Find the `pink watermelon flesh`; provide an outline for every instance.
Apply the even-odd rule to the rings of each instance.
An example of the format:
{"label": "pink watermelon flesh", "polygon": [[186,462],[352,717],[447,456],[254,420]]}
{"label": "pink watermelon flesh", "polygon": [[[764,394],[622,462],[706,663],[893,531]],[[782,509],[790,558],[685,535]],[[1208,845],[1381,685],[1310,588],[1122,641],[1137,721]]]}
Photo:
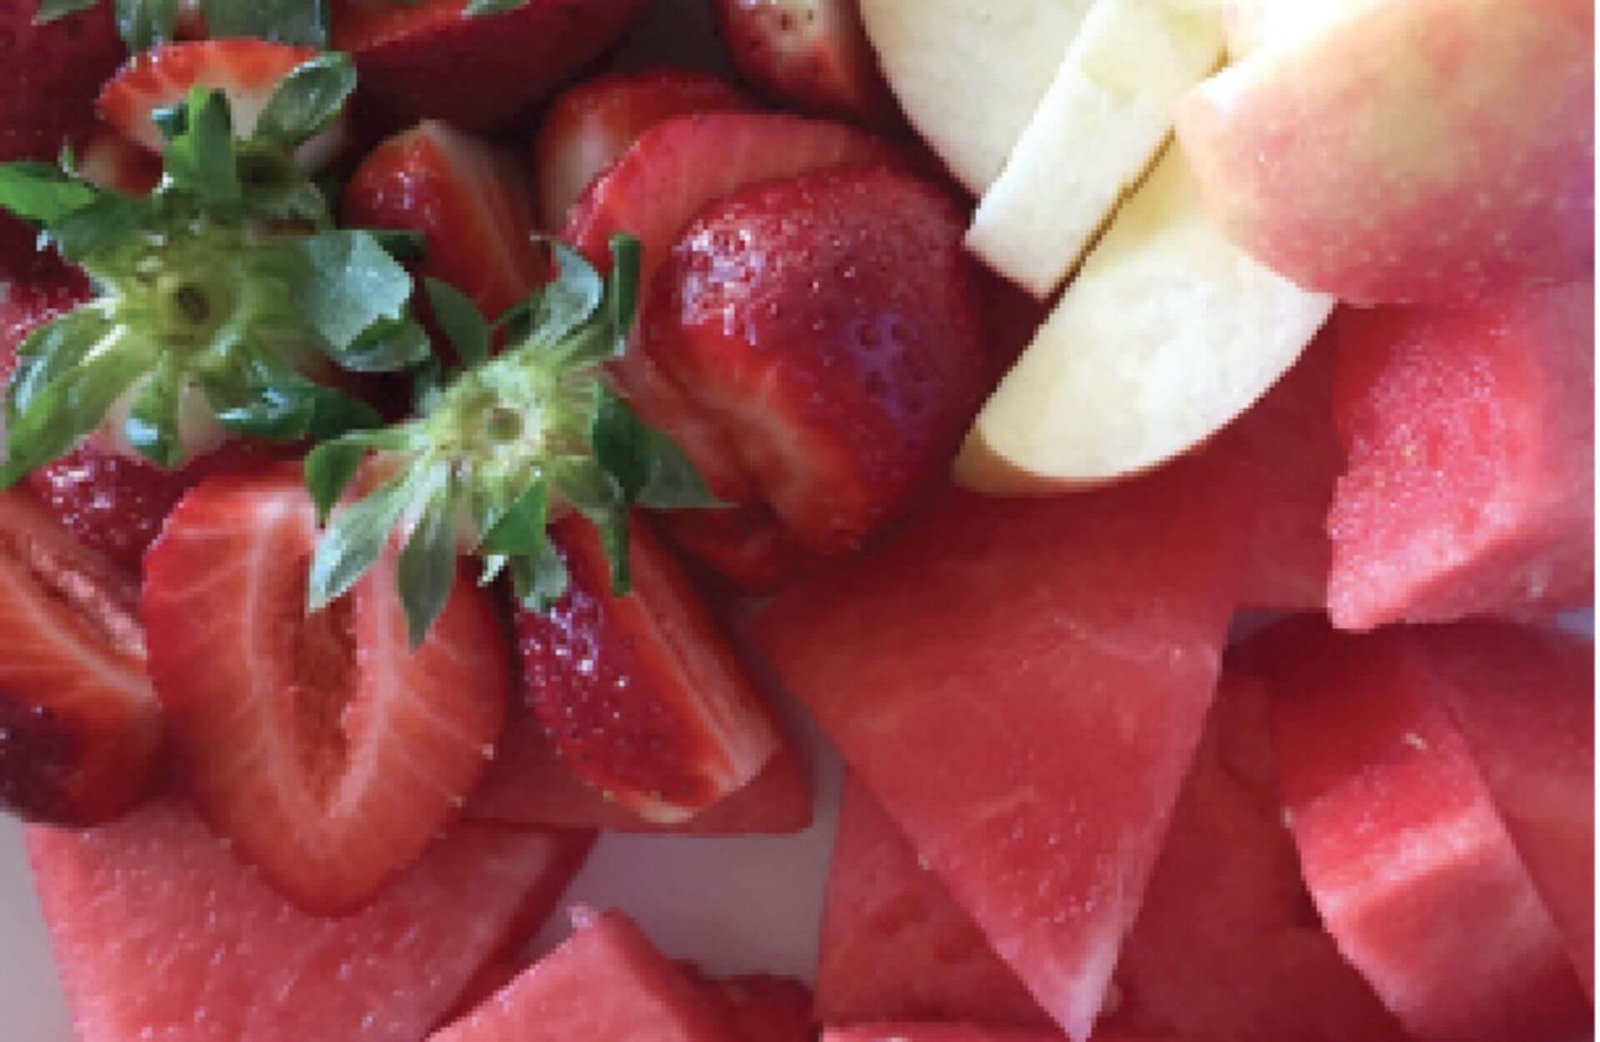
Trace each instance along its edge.
{"label": "pink watermelon flesh", "polygon": [[1249,531],[1240,600],[1248,608],[1290,611],[1322,610],[1326,603],[1333,547],[1326,531],[1326,519],[1344,459],[1332,422],[1332,396],[1335,358],[1333,338],[1325,331],[1277,385],[1258,403],[1212,441],[1197,459],[1215,477],[1209,493],[1233,504],[1238,523]]}
{"label": "pink watermelon flesh", "polygon": [[740,1042],[814,1042],[816,1035],[811,1016],[812,1004],[811,991],[802,983],[794,979],[762,975],[748,975],[722,979],[701,979],[701,986],[718,1006]]}
{"label": "pink watermelon flesh", "polygon": [[1395,628],[1362,638],[1338,634],[1317,619],[1284,622],[1251,641],[1244,656],[1273,689],[1273,729],[1283,789],[1305,879],[1331,934],[1407,1029],[1420,1038],[1460,1041],[1517,1039],[1526,1042],[1580,1037],[1591,1015],[1560,936],[1491,801],[1489,792],[1438,695],[1441,682],[1416,632]]}
{"label": "pink watermelon flesh", "polygon": [[741,1042],[716,1002],[689,974],[656,951],[629,919],[615,912],[599,916],[583,916],[573,936],[464,1018],[431,1036],[430,1042],[658,1042]]}
{"label": "pink watermelon flesh", "polygon": [[1334,416],[1349,459],[1328,522],[1335,548],[1328,606],[1337,627],[1363,631],[1391,621],[1450,621],[1469,616],[1540,613],[1580,607],[1592,600],[1594,524],[1594,288],[1592,283],[1502,296],[1459,310],[1400,308],[1342,311],[1334,318],[1340,347]]}
{"label": "pink watermelon flesh", "polygon": [[1439,689],[1467,743],[1522,860],[1568,944],[1569,954],[1592,1000],[1594,977],[1594,791],[1594,650],[1592,640],[1559,631],[1488,621],[1419,630],[1418,636],[1431,654],[1434,669],[1445,682]]}
{"label": "pink watermelon flesh", "polygon": [[1236,549],[1207,514],[1185,510],[1205,498],[1176,471],[1109,491],[1039,500],[999,500],[949,492],[897,540],[836,574],[816,577],[779,595],[756,623],[756,635],[787,685],[807,705],[866,785],[1055,1021],[1076,1038],[1086,1038],[1100,1010],[1120,943],[1132,922],[1213,691],[1236,578]]}
{"label": "pink watermelon flesh", "polygon": [[1115,977],[1121,1002],[1107,1022],[1111,1027],[1163,1036],[1236,1042],[1399,1042],[1405,1034],[1358,972],[1342,957],[1321,923],[1303,884],[1293,840],[1284,824],[1264,689],[1251,678],[1225,673],[1201,745],[1187,779],[1135,926],[1123,949]]}
{"label": "pink watermelon flesh", "polygon": [[472,796],[464,813],[465,819],[513,827],[594,829],[638,833],[676,833],[717,836],[792,833],[808,828],[812,819],[812,797],[809,779],[796,756],[786,748],[780,748],[766,768],[746,785],[686,821],[670,824],[652,823],[612,801],[579,779],[561,760],[533,715],[521,714],[509,721],[490,774]]}
{"label": "pink watermelon flesh", "polygon": [[844,789],[822,923],[816,985],[816,1014],[823,1023],[838,1025],[875,1021],[954,1020],[996,1025],[1043,1027],[1053,1024],[1014,974],[994,953],[971,917],[955,903],[942,882],[918,862],[915,851],[858,780],[849,777]]}
{"label": "pink watermelon flesh", "polygon": [[529,895],[543,894],[545,912],[582,861],[591,837],[576,833],[533,833],[460,826],[439,839],[420,861],[361,912],[344,919],[315,919],[289,906],[220,845],[188,806],[169,798],[105,828],[81,833],[32,828],[27,835],[32,864],[79,1042],[279,1042],[308,1039],[415,1042],[452,1006],[480,967],[502,953],[512,920],[529,915]]}

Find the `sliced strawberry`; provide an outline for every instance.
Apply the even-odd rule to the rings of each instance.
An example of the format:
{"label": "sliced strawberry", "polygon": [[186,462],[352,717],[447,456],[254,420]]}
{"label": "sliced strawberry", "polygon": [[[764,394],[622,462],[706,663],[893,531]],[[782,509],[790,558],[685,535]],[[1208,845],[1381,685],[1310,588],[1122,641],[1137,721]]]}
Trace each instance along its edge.
{"label": "sliced strawberry", "polygon": [[117,133],[105,132],[93,138],[83,149],[77,160],[78,171],[88,180],[97,185],[132,195],[145,195],[154,190],[161,180],[162,164],[159,157]]}
{"label": "sliced strawberry", "polygon": [[25,491],[0,493],[0,631],[5,634],[5,651],[0,656],[0,804],[32,820],[79,825],[102,823],[130,810],[148,794],[157,764],[161,735],[158,705],[145,674],[143,637],[133,613],[138,598],[135,581],[105,559],[77,545]]}
{"label": "sliced strawberry", "polygon": [[[796,543],[821,556],[850,552],[896,512],[923,480],[947,463],[985,390],[988,359],[978,319],[974,279],[961,243],[965,220],[945,191],[896,169],[873,168],[822,173],[738,192],[709,207],[687,232],[661,272],[642,336],[642,348],[656,367],[725,437],[761,497]],[[699,522],[684,516],[680,528]]]}
{"label": "sliced strawberry", "polygon": [[469,296],[484,312],[495,317],[546,281],[546,257],[532,237],[536,230],[532,193],[516,162],[487,144],[433,120],[381,143],[360,165],[347,185],[343,199],[343,219],[354,226],[420,231],[426,236],[426,256],[419,266],[420,273],[447,281]]}
{"label": "sliced strawberry", "polygon": [[721,34],[741,74],[773,100],[795,108],[877,124],[891,120],[895,108],[863,28],[857,0],[716,0],[715,6]]}
{"label": "sliced strawberry", "polygon": [[549,93],[607,49],[647,5],[647,0],[529,0],[516,9],[489,15],[466,15],[467,0],[423,0],[404,4],[386,0],[334,0],[332,7],[332,45],[354,56],[361,77],[356,102],[361,123],[395,131],[422,119],[436,118],[473,131],[502,130],[528,117]]}
{"label": "sliced strawberry", "polygon": [[519,612],[516,623],[524,672],[524,696],[575,773],[623,805],[653,821],[680,821],[749,783],[780,749],[776,728],[757,691],[679,565],[639,519],[633,525],[630,551],[634,592],[621,598],[611,594],[609,565],[598,536],[588,523],[574,516],[558,522],[551,532],[572,577],[569,592],[548,613]]}
{"label": "sliced strawberry", "polygon": [[570,208],[597,175],[623,154],[644,131],[671,118],[698,113],[751,108],[751,100],[711,74],[687,69],[665,68],[643,72],[618,73],[587,80],[560,94],[544,118],[533,152],[539,190],[539,214],[543,228],[555,231],[563,225]]}
{"label": "sliced strawberry", "polygon": [[[195,86],[221,90],[228,96],[237,137],[249,137],[276,87],[291,71],[316,55],[315,49],[245,38],[169,43],[136,56],[103,86],[96,104],[103,118],[128,139],[159,155],[165,142],[151,115],[156,111],[181,103]],[[341,132],[336,126],[301,147],[301,163],[313,168],[324,164],[339,147]]]}
{"label": "sliced strawberry", "polygon": [[[111,4],[104,3],[44,24],[35,24],[38,3],[14,1],[0,5],[0,161],[25,160],[54,161],[64,145],[82,146],[95,130],[94,97],[104,79],[112,73],[127,53],[118,35]],[[53,270],[53,255],[36,250],[36,232],[7,215],[0,215],[0,280]]]}
{"label": "sliced strawberry", "polygon": [[317,537],[315,513],[296,466],[254,475],[212,478],[184,498],[147,556],[142,615],[149,635],[151,676],[171,721],[172,741],[203,814],[244,860],[256,864],[284,895],[311,912],[340,913],[357,908],[417,858],[482,773],[504,716],[510,682],[509,657],[493,601],[462,575],[441,617],[416,652],[409,651],[391,553],[347,596],[319,614],[306,615],[308,568]]}

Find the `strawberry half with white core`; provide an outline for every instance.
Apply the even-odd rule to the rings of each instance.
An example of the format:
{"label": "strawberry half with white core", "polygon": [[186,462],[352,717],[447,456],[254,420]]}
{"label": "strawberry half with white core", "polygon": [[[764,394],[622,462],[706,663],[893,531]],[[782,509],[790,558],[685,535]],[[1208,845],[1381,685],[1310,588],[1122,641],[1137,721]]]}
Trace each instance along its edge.
{"label": "strawberry half with white core", "polygon": [[[305,478],[323,518],[332,511],[370,453],[381,485],[334,513],[312,564],[307,604],[315,612],[338,600],[378,560],[396,529],[403,535],[398,580],[414,646],[445,607],[458,553],[474,553],[484,558],[483,584],[509,571],[519,601],[541,611],[567,590],[567,570],[545,536],[548,519],[574,509],[596,524],[610,561],[613,591],[625,594],[630,587],[628,556],[629,510],[635,505],[663,509],[717,505],[691,464],[667,437],[645,426],[627,403],[603,384],[604,365],[622,352],[635,322],[639,259],[638,242],[621,235],[612,242],[613,273],[608,281],[573,250],[554,243],[556,277],[492,325],[462,293],[439,281],[427,281],[429,303],[465,368],[448,374],[436,363],[418,377],[418,418],[386,429],[352,432],[318,446],[305,461]],[[498,336],[507,346],[491,359],[488,351]]]}
{"label": "strawberry half with white core", "polygon": [[317,540],[316,511],[293,465],[260,474],[212,478],[184,497],[146,558],[141,614],[148,636],[150,673],[168,722],[171,745],[202,813],[245,861],[256,865],[285,897],[313,913],[340,914],[359,908],[422,853],[484,771],[506,713],[511,683],[509,652],[494,599],[453,566],[442,578],[446,602],[428,640],[410,648],[392,576],[410,564],[390,551],[372,576],[323,614],[306,614],[306,572]]}
{"label": "strawberry half with white core", "polygon": [[409,368],[432,354],[426,336],[407,314],[413,281],[375,233],[334,229],[327,200],[294,164],[291,151],[329,126],[354,85],[354,70],[342,55],[321,55],[299,66],[283,80],[262,112],[249,141],[235,140],[229,103],[221,92],[196,88],[182,105],[164,111],[159,120],[166,140],[164,180],[147,198],[91,186],[68,165],[13,163],[0,167],[0,206],[39,226],[56,251],[86,271],[98,295],[29,334],[5,391],[6,454],[2,486],[67,453],[97,431],[114,446],[172,469],[236,434],[283,442],[328,437],[379,421],[372,407],[317,381],[330,375],[331,363],[356,372]]}
{"label": "strawberry half with white core", "polygon": [[722,37],[740,73],[764,94],[801,110],[876,124],[892,119],[895,109],[863,29],[857,0],[716,0],[715,7]]}
{"label": "strawberry half with white core", "polygon": [[[318,54],[314,48],[284,45],[256,39],[229,39],[165,44],[136,56],[103,86],[96,105],[102,117],[126,138],[159,155],[167,143],[156,119],[157,113],[182,103],[196,87],[222,91],[228,100],[236,136],[246,140],[253,137],[263,113],[283,80]],[[334,157],[344,137],[343,113],[328,127],[299,147],[296,160],[307,169],[318,169]]]}
{"label": "strawberry half with white core", "polygon": [[104,559],[79,545],[25,491],[0,492],[0,631],[5,634],[5,651],[0,656],[0,805],[31,820],[74,825],[98,824],[118,816],[138,803],[150,790],[162,740],[157,704],[144,671],[144,640],[135,617],[136,581]]}

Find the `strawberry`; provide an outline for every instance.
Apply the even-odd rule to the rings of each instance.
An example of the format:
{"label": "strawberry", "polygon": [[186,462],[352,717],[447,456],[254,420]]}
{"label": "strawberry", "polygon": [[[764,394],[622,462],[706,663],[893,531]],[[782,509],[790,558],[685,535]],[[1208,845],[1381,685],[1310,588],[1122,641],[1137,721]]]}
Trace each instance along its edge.
{"label": "strawberry", "polygon": [[25,491],[0,493],[0,630],[5,633],[5,653],[0,655],[0,804],[33,820],[75,825],[97,824],[122,815],[148,795],[156,769],[161,738],[158,705],[145,675],[143,638],[133,614],[137,596],[135,581],[104,559],[76,544]]}
{"label": "strawberry", "polygon": [[333,0],[331,34],[333,48],[353,55],[360,70],[361,87],[356,106],[360,122],[392,131],[432,117],[475,132],[503,130],[530,116],[539,103],[555,88],[607,49],[647,5],[646,0],[524,0],[499,13],[471,14],[468,0],[425,0],[402,4],[387,0]]}
{"label": "strawberry", "polygon": [[716,0],[714,6],[722,36],[739,71],[750,83],[776,102],[805,111],[842,117],[876,126],[892,120],[895,108],[863,28],[857,0]]}
{"label": "strawberry", "polygon": [[0,289],[0,377],[8,380],[16,367],[18,350],[31,332],[41,325],[72,311],[91,296],[91,288],[83,273],[52,258],[46,257],[49,262],[25,279],[13,279]]}
{"label": "strawberry", "polygon": [[[102,117],[127,139],[158,155],[166,144],[152,114],[184,101],[195,86],[224,91],[229,102],[236,136],[249,138],[275,90],[290,74],[317,55],[315,49],[244,38],[170,43],[137,55],[102,87],[96,104]],[[301,164],[312,169],[324,165],[339,148],[342,131],[336,125],[302,146],[299,156]]]}
{"label": "strawberry", "polygon": [[433,120],[382,142],[359,166],[344,190],[343,219],[359,226],[418,231],[426,235],[425,256],[418,266],[420,273],[446,281],[466,294],[481,309],[496,315],[523,299],[549,277],[545,253],[532,237],[536,230],[532,192],[514,161],[484,142]]}
{"label": "strawberry", "polygon": [[960,209],[944,190],[891,168],[826,172],[738,192],[709,207],[684,235],[661,273],[641,341],[644,352],[696,409],[718,427],[778,524],[805,549],[822,556],[848,553],[897,512],[920,484],[945,465],[986,389],[988,358],[977,315],[973,273],[960,245],[964,223]]}
{"label": "strawberry", "polygon": [[[39,4],[27,0],[13,0],[0,6],[0,161],[55,159],[64,145],[81,146],[94,131],[94,95],[105,78],[112,73],[127,53],[119,37],[109,3],[43,24],[34,23]],[[8,216],[0,216],[0,279],[32,274],[50,266],[45,255],[36,250],[34,232]]]}
{"label": "strawberry", "polygon": [[554,231],[562,226],[572,205],[600,172],[611,165],[645,130],[674,117],[704,112],[752,108],[750,99],[710,74],[688,69],[664,68],[643,72],[617,73],[584,81],[559,95],[545,116],[533,149],[539,196],[539,214],[542,227]]}
{"label": "strawberry", "polygon": [[212,478],[184,497],[147,556],[141,615],[148,633],[150,674],[168,717],[173,748],[204,816],[245,861],[255,864],[286,897],[313,913],[334,914],[355,910],[417,858],[487,767],[486,755],[503,723],[510,686],[509,657],[496,609],[489,595],[458,574],[429,637],[411,650],[394,574],[412,563],[384,553],[372,575],[325,610],[307,615],[307,571],[317,539],[316,509],[301,484],[298,466],[268,472]]}
{"label": "strawberry", "polygon": [[552,536],[571,579],[566,595],[546,612],[521,610],[515,619],[523,669],[523,696],[573,771],[614,800],[655,822],[681,821],[745,785],[761,771],[779,748],[776,728],[756,689],[680,566],[640,519],[631,525],[632,594],[618,597],[610,591],[607,555],[593,527],[574,515],[555,524]]}
{"label": "strawberry", "polygon": [[117,133],[103,131],[88,142],[77,159],[78,169],[85,179],[93,184],[129,195],[148,195],[158,186],[162,173],[162,164],[157,156]]}

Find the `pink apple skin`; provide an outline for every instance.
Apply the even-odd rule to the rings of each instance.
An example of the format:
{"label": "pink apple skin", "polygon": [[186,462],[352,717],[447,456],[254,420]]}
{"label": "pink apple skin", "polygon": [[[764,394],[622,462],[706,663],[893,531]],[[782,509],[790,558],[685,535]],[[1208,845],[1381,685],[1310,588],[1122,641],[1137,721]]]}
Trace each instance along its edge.
{"label": "pink apple skin", "polygon": [[1570,281],[1592,271],[1594,211],[1594,6],[1589,0],[1384,0],[1310,35],[1263,49],[1191,91],[1178,106],[1177,133],[1213,212],[1243,249],[1299,284],[1359,304],[1469,301],[1485,290]]}

